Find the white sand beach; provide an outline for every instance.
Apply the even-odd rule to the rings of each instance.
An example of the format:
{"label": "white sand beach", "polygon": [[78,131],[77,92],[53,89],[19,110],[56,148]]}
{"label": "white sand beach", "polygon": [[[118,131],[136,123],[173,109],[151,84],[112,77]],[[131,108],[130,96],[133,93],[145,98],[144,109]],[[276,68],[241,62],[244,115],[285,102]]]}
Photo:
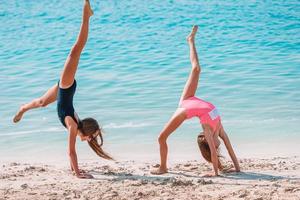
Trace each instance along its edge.
{"label": "white sand beach", "polygon": [[102,162],[80,163],[81,168],[85,169],[93,175],[95,179],[78,179],[72,175],[66,166],[60,166],[40,164],[12,163],[3,164],[1,167],[0,182],[0,199],[117,199],[182,199],[254,199],[258,200],[275,199],[300,199],[300,157],[276,157],[268,159],[240,159],[242,172],[238,173],[222,174],[218,177],[203,177],[203,175],[211,170],[210,164],[194,161],[171,164],[168,174],[160,176],[151,175],[149,171],[153,167],[153,163],[130,161],[124,161],[107,164]]}

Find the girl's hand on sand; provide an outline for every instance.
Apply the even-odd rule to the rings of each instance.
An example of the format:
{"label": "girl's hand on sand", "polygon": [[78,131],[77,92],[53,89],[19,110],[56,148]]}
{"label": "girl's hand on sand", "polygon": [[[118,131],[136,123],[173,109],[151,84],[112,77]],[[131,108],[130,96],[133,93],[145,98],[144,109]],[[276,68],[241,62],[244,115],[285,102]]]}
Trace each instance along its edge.
{"label": "girl's hand on sand", "polygon": [[226,173],[232,173],[236,172],[236,173],[240,172],[238,169],[238,171],[234,168],[230,168],[232,169],[228,169],[221,172]]}
{"label": "girl's hand on sand", "polygon": [[201,177],[215,177],[220,175],[213,173],[215,172],[211,172],[211,173],[206,174]]}
{"label": "girl's hand on sand", "polygon": [[237,170],[233,167],[235,166],[231,166],[224,168],[222,171],[222,173],[229,173],[240,172],[240,170]]}

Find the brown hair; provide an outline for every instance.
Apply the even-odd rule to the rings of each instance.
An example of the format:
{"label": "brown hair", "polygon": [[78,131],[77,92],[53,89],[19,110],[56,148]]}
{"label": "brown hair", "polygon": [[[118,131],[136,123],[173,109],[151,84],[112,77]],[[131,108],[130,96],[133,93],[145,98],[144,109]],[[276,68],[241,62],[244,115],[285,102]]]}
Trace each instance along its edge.
{"label": "brown hair", "polygon": [[[199,136],[198,134],[197,140],[200,151],[203,157],[207,162],[212,163],[211,157],[211,153],[207,140],[205,138],[204,134],[202,133],[201,132]],[[222,171],[223,167],[220,161],[220,157],[222,157],[219,152],[219,148],[217,149],[218,159],[218,167],[220,171],[221,169]]]}
{"label": "brown hair", "polygon": [[[79,129],[82,133],[83,135],[92,137],[91,138],[90,142],[89,140],[88,143],[89,145],[94,151],[97,155],[105,159],[112,160],[113,160],[113,158],[105,152],[103,151],[102,147],[103,143],[102,130],[99,126],[98,121],[92,118],[86,118],[81,121],[80,122]],[[100,137],[101,143],[99,144],[97,139],[98,135]],[[99,132],[100,133],[95,136],[92,135],[99,131]]]}

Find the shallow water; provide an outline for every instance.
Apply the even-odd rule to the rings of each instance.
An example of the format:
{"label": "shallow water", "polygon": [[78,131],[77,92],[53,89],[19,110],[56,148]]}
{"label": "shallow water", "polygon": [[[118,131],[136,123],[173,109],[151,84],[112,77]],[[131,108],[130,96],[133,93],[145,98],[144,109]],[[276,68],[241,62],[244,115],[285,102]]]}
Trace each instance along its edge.
{"label": "shallow water", "polygon": [[[106,148],[118,158],[145,157],[152,155],[159,156],[156,141],[157,136],[175,109],[190,69],[187,44],[185,38],[194,23],[200,26],[196,41],[203,71],[197,93],[200,98],[210,101],[217,106],[222,116],[223,124],[239,154],[252,155],[244,148],[250,145],[252,150],[257,152],[256,143],[267,145],[284,143],[288,153],[294,152],[294,143],[300,139],[300,5],[299,1],[250,1],[246,2],[230,1],[158,1],[144,2],[134,1],[91,1],[95,15],[91,18],[89,39],[81,59],[77,76],[78,85],[75,97],[75,108],[81,118],[90,116],[98,119],[106,131],[105,140]],[[35,159],[65,157],[67,134],[57,118],[55,103],[46,108],[34,110],[26,113],[24,119],[16,125],[12,123],[12,118],[20,105],[40,95],[57,82],[59,75],[69,51],[76,38],[80,24],[82,3],[73,1],[6,1],[0,4],[0,45],[1,49],[0,58],[0,155],[1,159]],[[193,151],[197,149],[195,139],[201,128],[196,118],[185,123],[171,138],[170,145],[175,157],[183,152]],[[82,158],[94,156],[85,144],[79,143]],[[276,156],[283,150],[277,149],[268,150]]]}

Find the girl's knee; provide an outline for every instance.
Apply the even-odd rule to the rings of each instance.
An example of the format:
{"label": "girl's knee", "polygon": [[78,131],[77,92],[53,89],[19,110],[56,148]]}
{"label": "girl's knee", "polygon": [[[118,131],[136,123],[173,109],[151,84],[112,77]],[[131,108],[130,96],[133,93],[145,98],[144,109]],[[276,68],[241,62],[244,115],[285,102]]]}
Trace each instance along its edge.
{"label": "girl's knee", "polygon": [[47,102],[43,99],[41,98],[37,100],[40,107],[46,107],[47,106]]}
{"label": "girl's knee", "polygon": [[164,135],[160,135],[158,138],[159,145],[160,144],[165,144],[167,139]]}
{"label": "girl's knee", "polygon": [[192,65],[192,69],[194,73],[201,73],[201,69],[199,63],[193,63]]}

